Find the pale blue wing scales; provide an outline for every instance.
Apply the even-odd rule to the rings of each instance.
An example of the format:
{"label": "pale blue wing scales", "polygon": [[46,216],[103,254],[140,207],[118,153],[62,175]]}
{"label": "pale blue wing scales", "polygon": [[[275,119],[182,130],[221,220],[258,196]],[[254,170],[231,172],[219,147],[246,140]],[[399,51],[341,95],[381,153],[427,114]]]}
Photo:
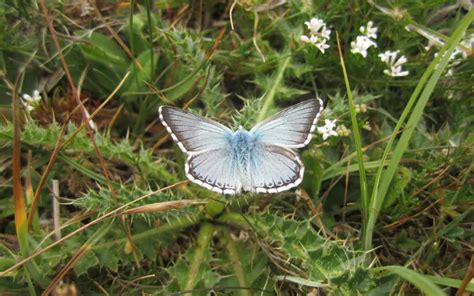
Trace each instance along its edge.
{"label": "pale blue wing scales", "polygon": [[308,144],[311,139],[311,134],[314,130],[318,119],[323,109],[323,102],[319,98],[302,102],[285,109],[255,126],[250,132],[258,135],[262,143],[266,144],[279,145],[291,148],[299,148]]}
{"label": "pale blue wing scales", "polygon": [[249,181],[252,185],[252,191],[264,193],[274,193],[284,191],[294,187],[300,184],[303,178],[304,168],[300,160],[294,152],[281,146],[269,145],[265,145],[257,155],[253,159],[251,163]]}
{"label": "pale blue wing scales", "polygon": [[232,132],[230,129],[219,123],[208,119],[203,118],[175,107],[161,106],[159,109],[159,115],[160,119],[167,130],[183,152],[187,153],[200,152],[225,147],[227,143],[226,137],[228,137]]}
{"label": "pale blue wing scales", "polygon": [[237,165],[229,156],[226,149],[216,149],[205,152],[194,154],[189,156],[185,165],[185,172],[188,179],[195,183],[208,189],[223,194],[235,194],[240,192],[242,186]]}

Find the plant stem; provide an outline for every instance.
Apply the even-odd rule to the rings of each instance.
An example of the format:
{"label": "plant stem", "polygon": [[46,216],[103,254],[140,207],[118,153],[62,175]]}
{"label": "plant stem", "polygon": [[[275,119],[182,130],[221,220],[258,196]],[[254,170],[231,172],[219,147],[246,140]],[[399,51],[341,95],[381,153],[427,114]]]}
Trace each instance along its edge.
{"label": "plant stem", "polygon": [[206,252],[208,252],[209,245],[212,238],[212,234],[214,230],[213,224],[208,223],[204,223],[201,227],[199,231],[196,246],[195,252],[193,257],[193,261],[191,263],[189,267],[189,271],[188,276],[184,290],[192,290],[196,284],[199,280],[198,276],[201,265],[205,257]]}
{"label": "plant stem", "polygon": [[280,60],[278,71],[275,77],[272,87],[266,96],[264,100],[264,103],[261,111],[257,119],[257,122],[262,121],[266,116],[273,103],[276,91],[280,85],[282,81],[284,72],[288,66],[288,65],[291,60],[291,56],[292,55],[288,54],[287,55],[281,62]]}

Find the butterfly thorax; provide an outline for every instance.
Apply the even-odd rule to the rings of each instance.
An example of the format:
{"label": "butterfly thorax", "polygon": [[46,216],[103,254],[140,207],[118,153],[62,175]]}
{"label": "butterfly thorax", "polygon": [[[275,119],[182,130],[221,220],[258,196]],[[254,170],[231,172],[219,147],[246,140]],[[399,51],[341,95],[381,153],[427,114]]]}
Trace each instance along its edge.
{"label": "butterfly thorax", "polygon": [[254,154],[256,149],[259,147],[260,143],[258,136],[243,129],[239,129],[239,130],[235,132],[231,135],[228,140],[229,145],[229,149],[233,158],[237,159],[241,162],[246,160],[250,158]]}

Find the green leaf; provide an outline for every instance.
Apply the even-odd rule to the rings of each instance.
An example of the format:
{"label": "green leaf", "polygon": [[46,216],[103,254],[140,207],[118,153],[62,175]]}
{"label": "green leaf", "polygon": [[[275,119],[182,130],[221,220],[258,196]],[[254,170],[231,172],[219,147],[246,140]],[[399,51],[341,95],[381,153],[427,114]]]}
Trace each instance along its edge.
{"label": "green leaf", "polygon": [[391,274],[395,274],[414,285],[422,292],[426,295],[435,296],[445,296],[446,294],[437,286],[425,276],[410,269],[400,266],[386,266],[382,267],[376,268],[372,271],[385,271]]}
{"label": "green leaf", "polygon": [[[135,62],[132,62],[129,69],[130,75],[126,83],[122,88],[124,93],[127,92],[143,92],[149,89],[147,85],[146,87],[145,81],[151,83],[154,73],[151,73],[151,69],[156,69],[156,67],[158,60],[150,51],[144,51],[136,58]],[[141,66],[137,66],[138,63]]]}
{"label": "green leaf", "polygon": [[79,45],[85,57],[89,60],[96,63],[106,65],[112,68],[119,67],[125,69],[129,62],[129,59],[123,51],[114,40],[109,37],[99,33],[90,31],[82,31],[80,30],[75,32],[75,35],[79,37],[84,42]]}

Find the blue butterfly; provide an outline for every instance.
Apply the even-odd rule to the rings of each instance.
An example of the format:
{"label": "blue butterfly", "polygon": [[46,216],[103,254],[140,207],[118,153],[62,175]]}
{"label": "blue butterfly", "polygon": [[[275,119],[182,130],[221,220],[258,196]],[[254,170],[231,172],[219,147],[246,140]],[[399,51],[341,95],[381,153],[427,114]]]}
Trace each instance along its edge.
{"label": "blue butterfly", "polygon": [[159,107],[159,118],[181,150],[188,155],[185,167],[185,173],[189,180],[210,190],[223,194],[239,194],[242,190],[260,193],[274,193],[284,191],[299,185],[303,178],[304,168],[296,153],[292,149],[304,147],[310,142],[312,133],[324,106],[320,99],[313,99],[296,104],[259,123],[249,131],[241,127],[235,132],[220,123],[201,117],[174,107],[164,106]]}

